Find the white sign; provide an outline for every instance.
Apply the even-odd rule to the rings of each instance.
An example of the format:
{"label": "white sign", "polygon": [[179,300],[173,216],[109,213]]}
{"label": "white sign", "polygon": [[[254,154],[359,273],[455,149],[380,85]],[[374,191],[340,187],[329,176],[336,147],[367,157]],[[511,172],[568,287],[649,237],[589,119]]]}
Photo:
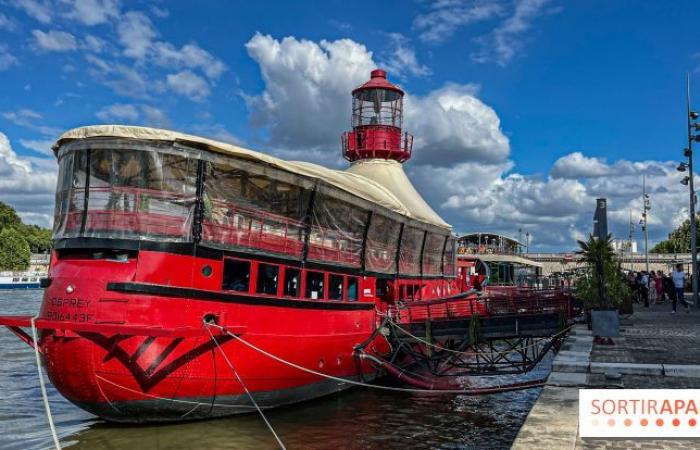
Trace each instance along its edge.
{"label": "white sign", "polygon": [[580,389],[579,394],[579,433],[581,437],[634,438],[652,437],[657,438],[700,438],[700,389]]}

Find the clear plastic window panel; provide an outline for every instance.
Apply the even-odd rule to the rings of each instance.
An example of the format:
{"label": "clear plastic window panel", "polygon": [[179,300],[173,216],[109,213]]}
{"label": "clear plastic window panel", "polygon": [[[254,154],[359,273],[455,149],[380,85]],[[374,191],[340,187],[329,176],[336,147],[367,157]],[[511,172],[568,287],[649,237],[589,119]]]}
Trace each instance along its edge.
{"label": "clear plastic window panel", "polygon": [[364,232],[369,215],[368,211],[324,193],[316,193],[313,209],[311,231],[309,239],[308,259],[356,267],[361,266],[361,254]]}
{"label": "clear plastic window panel", "polygon": [[55,200],[54,231],[54,239],[76,237],[80,235],[84,208],[86,172],[87,164],[87,152],[83,151],[60,152],[58,162],[59,170]]}
{"label": "clear plastic window panel", "polygon": [[445,252],[443,258],[443,270],[445,276],[455,276],[456,272],[456,252],[457,240],[453,237],[449,237],[445,248]]}
{"label": "clear plastic window panel", "polygon": [[191,233],[195,207],[197,160],[184,155],[141,150],[116,150],[101,148],[91,150],[90,159],[89,199],[84,235],[94,237],[129,238],[168,241],[192,241]]}
{"label": "clear plastic window panel", "polygon": [[381,215],[375,213],[372,217],[367,237],[367,241],[365,255],[366,260],[365,265],[368,271],[383,273],[396,273],[396,254],[398,247],[400,228],[400,223]]}
{"label": "clear plastic window panel", "polygon": [[426,240],[423,255],[423,275],[440,275],[442,270],[442,259],[446,236],[444,235],[428,232]]}
{"label": "clear plastic window panel", "polygon": [[421,229],[405,226],[403,231],[400,248],[399,271],[401,274],[414,275],[420,275],[421,251],[425,232]]}
{"label": "clear plastic window panel", "polygon": [[225,248],[251,248],[266,252],[279,253],[301,258],[304,244],[304,229],[303,218],[307,211],[310,198],[310,189],[298,178],[274,169],[248,164],[241,161],[219,159],[213,162],[207,162],[203,194],[204,212],[202,241],[214,246]]}

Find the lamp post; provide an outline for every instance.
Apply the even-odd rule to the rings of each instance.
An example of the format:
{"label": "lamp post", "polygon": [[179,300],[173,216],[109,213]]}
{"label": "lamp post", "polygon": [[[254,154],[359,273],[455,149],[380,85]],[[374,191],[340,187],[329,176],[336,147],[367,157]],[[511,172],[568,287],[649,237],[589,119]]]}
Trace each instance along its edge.
{"label": "lamp post", "polygon": [[645,269],[648,274],[649,272],[648,244],[648,212],[650,208],[650,201],[649,196],[650,195],[646,194],[645,174],[643,174],[643,207],[642,220],[639,222],[641,226],[644,233],[645,255]]}
{"label": "lamp post", "polygon": [[691,111],[690,104],[690,87],[689,74],[687,74],[687,127],[688,147],[684,149],[684,155],[688,161],[680,163],[677,169],[681,172],[688,170],[688,175],[681,180],[681,184],[689,186],[689,195],[690,231],[691,257],[692,265],[691,274],[693,297],[693,301],[696,307],[700,309],[700,303],[698,299],[697,249],[697,239],[696,232],[697,228],[695,210],[696,197],[695,197],[693,167],[692,148],[693,142],[700,142],[700,134],[696,135],[691,134],[694,131],[700,131],[700,125],[697,121],[700,116],[697,112]]}

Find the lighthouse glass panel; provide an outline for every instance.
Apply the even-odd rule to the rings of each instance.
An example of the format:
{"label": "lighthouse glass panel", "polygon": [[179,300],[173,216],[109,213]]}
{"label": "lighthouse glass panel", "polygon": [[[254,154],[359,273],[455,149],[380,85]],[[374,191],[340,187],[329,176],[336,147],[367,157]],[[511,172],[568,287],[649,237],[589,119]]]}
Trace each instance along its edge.
{"label": "lighthouse glass panel", "polygon": [[381,125],[392,126],[400,128],[402,125],[402,94],[393,90],[376,88],[378,89],[364,89],[356,92],[353,96],[353,116],[352,125],[353,127],[369,125]]}

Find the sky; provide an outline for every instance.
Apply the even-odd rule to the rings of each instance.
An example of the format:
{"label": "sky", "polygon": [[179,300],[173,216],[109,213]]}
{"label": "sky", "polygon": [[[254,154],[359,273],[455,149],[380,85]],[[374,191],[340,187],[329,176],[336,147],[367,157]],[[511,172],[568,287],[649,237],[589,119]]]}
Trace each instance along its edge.
{"label": "sky", "polygon": [[661,240],[688,215],[688,191],[676,169],[686,143],[685,76],[690,73],[691,92],[700,106],[700,52],[695,25],[700,17],[695,2],[515,0],[446,0],[283,2],[71,0],[0,0],[0,200],[11,204],[27,222],[51,226],[57,169],[50,146],[63,131],[79,126],[107,123],[135,124],[173,129],[231,142],[288,159],[310,161],[337,168],[347,167],[340,154],[340,134],[350,128],[350,90],[364,82],[373,68],[386,68],[389,78],[406,91],[404,129],[415,136],[413,159],[406,164],[406,172],[427,201],[459,233],[489,231],[515,236],[530,234],[530,251],[570,251],[591,232],[596,197],[607,197],[609,227],[615,238],[627,239],[631,221],[641,250],[642,177],[650,195],[649,245]]}

